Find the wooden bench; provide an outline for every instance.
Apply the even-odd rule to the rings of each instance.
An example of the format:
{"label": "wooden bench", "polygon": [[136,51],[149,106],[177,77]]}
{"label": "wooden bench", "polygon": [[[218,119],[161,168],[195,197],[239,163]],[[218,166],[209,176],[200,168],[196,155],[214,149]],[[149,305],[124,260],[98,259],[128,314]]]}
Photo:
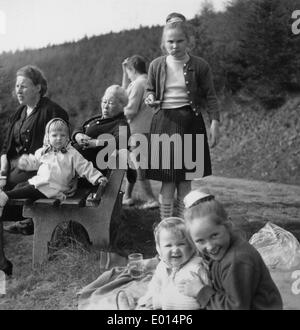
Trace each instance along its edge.
{"label": "wooden bench", "polygon": [[90,240],[95,247],[102,250],[108,250],[110,245],[111,223],[115,223],[120,221],[120,212],[122,205],[122,197],[121,186],[125,171],[121,169],[115,169],[110,172],[107,185],[103,188],[100,185],[97,190],[93,192],[87,188],[80,188],[73,197],[62,201],[55,199],[40,199],[33,202],[27,199],[16,199],[8,201],[10,205],[19,205],[23,206],[23,216],[26,218],[32,218],[34,223],[33,252],[33,268],[35,268],[43,263],[47,259],[48,253],[48,246],[54,229],[61,223],[65,221],[74,221],[80,223],[87,230]]}

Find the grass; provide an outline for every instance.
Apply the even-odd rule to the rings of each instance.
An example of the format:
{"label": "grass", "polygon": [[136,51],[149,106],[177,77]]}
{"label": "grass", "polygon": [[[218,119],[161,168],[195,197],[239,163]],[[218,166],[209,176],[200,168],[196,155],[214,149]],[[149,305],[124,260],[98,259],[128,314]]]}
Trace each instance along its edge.
{"label": "grass", "polygon": [[[14,263],[14,277],[6,282],[7,293],[0,298],[0,310],[7,310],[77,310],[77,293],[85,286],[97,279],[100,274],[100,253],[92,248],[88,252],[82,245],[66,239],[67,244],[61,244],[61,248],[53,253],[49,261],[42,265],[40,269],[32,271],[31,267],[32,259],[32,236],[5,234],[5,247],[7,256]],[[226,181],[222,184],[220,180],[207,182],[212,192],[222,201],[237,227],[245,232],[248,239],[269,220],[273,219],[278,224],[290,231],[300,240],[299,205],[293,205],[293,200],[289,195],[286,201],[280,196],[287,196],[286,191],[277,196],[281,203],[274,204],[273,198],[277,197],[272,187],[273,195],[263,192],[263,197],[259,197],[259,204],[256,200],[260,189],[267,185],[256,185],[252,187],[248,181],[247,189],[238,182]],[[121,255],[126,256],[132,252],[142,252],[145,258],[149,258],[155,255],[155,249],[153,235],[153,224],[159,220],[159,209],[149,210],[142,210],[137,207],[124,208],[122,212],[122,220],[115,232],[113,249]],[[284,290],[290,291],[289,283],[290,277],[286,281]],[[158,194],[159,184],[154,183],[153,187],[156,195]],[[280,186],[280,190],[285,187],[291,194],[292,186]],[[136,187],[136,198],[142,198],[139,194],[139,187]],[[295,187],[295,199],[298,198],[298,191]],[[269,202],[266,196],[270,196]]]}
{"label": "grass", "polygon": [[[51,254],[49,261],[44,263],[38,270],[32,271],[31,267],[32,257],[32,236],[25,236],[9,234],[5,234],[5,245],[8,258],[11,259],[14,265],[14,277],[6,282],[6,295],[0,298],[0,310],[41,310],[77,310],[77,294],[82,288],[96,279],[100,274],[100,252],[95,250],[90,246],[88,250],[80,243],[76,242],[76,240],[65,237],[60,245],[61,248]],[[153,224],[157,221],[159,216],[158,209],[154,210],[143,211],[137,208],[126,208],[122,211],[120,227],[116,230],[113,250],[124,256],[134,252],[142,252],[145,258],[151,257],[155,255],[155,250],[152,232]]]}

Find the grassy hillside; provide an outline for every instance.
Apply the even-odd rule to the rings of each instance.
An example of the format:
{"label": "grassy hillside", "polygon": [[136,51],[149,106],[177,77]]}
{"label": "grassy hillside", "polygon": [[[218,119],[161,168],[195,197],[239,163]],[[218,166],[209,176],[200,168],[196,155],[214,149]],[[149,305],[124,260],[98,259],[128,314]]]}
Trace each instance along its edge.
{"label": "grassy hillside", "polygon": [[[299,96],[296,92],[300,93],[300,36],[291,34],[291,14],[297,7],[300,0],[236,0],[222,13],[216,13],[207,7],[190,21],[195,43],[193,54],[204,57],[212,67],[216,88],[222,102],[222,138],[219,145],[213,152],[213,161],[216,174],[300,184],[299,159],[299,114]],[[4,53],[0,54],[0,149],[6,133],[8,116],[17,108],[17,103],[12,97],[16,70],[27,64],[35,64],[44,71],[49,83],[48,95],[67,110],[73,127],[99,111],[99,101],[105,89],[112,84],[121,84],[122,72],[121,64],[123,59],[134,54],[141,54],[150,61],[161,54],[160,46],[162,26],[154,26],[96,36],[60,45],[53,45],[40,49]],[[223,94],[231,94],[229,98],[222,98]]]}
{"label": "grassy hillside", "polygon": [[214,174],[218,175],[260,180],[294,184],[300,185],[300,122],[299,118],[300,110],[300,94],[290,95],[287,102],[278,109],[265,110],[254,100],[240,94],[238,97],[228,99],[223,101],[222,123],[221,132],[222,136],[219,145],[212,152],[213,156]]}

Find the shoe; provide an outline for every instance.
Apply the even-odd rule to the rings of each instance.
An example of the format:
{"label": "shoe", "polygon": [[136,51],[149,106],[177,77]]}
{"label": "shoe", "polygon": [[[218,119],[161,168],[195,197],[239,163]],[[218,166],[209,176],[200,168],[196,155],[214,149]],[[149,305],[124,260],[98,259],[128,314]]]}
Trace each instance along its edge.
{"label": "shoe", "polygon": [[146,202],[140,206],[140,209],[149,209],[158,208],[159,206],[159,202],[155,200],[151,200]]}
{"label": "shoe", "polygon": [[3,227],[3,229],[7,232],[14,234],[32,235],[34,232],[34,225],[32,219],[26,219],[24,220],[15,222],[14,224],[8,225]]}
{"label": "shoe", "polygon": [[125,206],[133,206],[134,204],[134,202],[133,198],[123,198],[122,205]]}
{"label": "shoe", "polygon": [[6,260],[7,264],[7,266],[3,269],[0,268],[0,271],[2,271],[7,275],[5,276],[10,276],[12,275],[13,265],[10,260]]}

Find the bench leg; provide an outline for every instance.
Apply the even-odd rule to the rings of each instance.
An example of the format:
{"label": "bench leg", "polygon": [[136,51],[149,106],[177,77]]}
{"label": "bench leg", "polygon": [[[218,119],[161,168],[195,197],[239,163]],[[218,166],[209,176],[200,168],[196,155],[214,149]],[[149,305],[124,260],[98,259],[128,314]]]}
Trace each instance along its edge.
{"label": "bench leg", "polygon": [[57,225],[61,223],[61,219],[57,218],[57,214],[52,214],[47,209],[47,215],[44,214],[39,216],[36,215],[33,219],[34,225],[33,251],[33,258],[32,267],[35,268],[39,267],[43,262],[47,260],[48,254],[48,243],[50,242],[52,234]]}

